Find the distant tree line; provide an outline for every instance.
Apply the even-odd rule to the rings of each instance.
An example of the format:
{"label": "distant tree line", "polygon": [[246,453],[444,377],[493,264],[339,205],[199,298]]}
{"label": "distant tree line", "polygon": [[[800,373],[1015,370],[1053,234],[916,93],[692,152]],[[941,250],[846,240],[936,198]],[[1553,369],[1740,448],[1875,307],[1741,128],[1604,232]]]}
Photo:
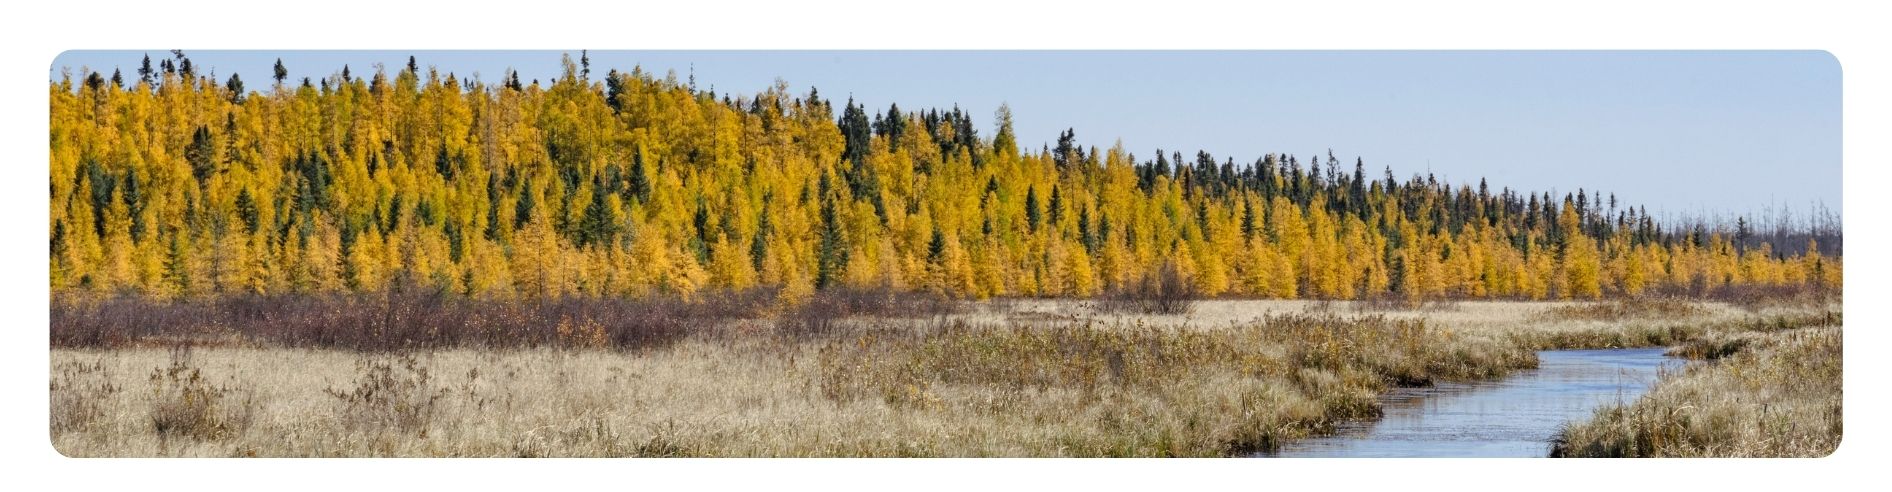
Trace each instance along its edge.
{"label": "distant tree line", "polygon": [[1269,154],[1244,164],[1208,153],[1156,152],[1142,158],[1120,147],[1084,146],[1069,129],[1035,152],[1021,149],[1007,107],[998,109],[992,138],[980,137],[972,116],[959,108],[872,111],[849,100],[837,109],[815,89],[796,95],[783,82],[752,95],[719,94],[635,68],[594,79],[587,54],[546,85],[509,72],[492,84],[409,63],[357,77],[349,67],[292,85],[292,71],[277,60],[268,89],[252,91],[234,74],[221,83],[197,72],[184,52],[153,63],[147,55],[134,78],[89,71],[51,83],[50,282],[53,290],[191,298],[236,293],[374,292],[392,285],[421,285],[474,297],[642,296],[770,286],[796,296],[835,286],[928,290],[963,296],[1091,296],[1124,288],[1163,268],[1181,271],[1203,294],[1287,298],[1590,298],[1661,291],[1701,293],[1753,285],[1838,287],[1841,283],[1839,222],[1830,215],[1666,221],[1599,191],[1550,194],[1408,176],[1323,154]]}

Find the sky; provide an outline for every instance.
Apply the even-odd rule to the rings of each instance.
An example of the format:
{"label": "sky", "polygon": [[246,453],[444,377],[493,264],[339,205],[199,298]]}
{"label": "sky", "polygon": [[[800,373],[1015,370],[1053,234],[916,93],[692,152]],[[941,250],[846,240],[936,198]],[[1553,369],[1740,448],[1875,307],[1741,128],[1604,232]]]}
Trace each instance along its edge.
{"label": "sky", "polygon": [[[1577,52],[1045,51],[601,51],[590,52],[594,74],[637,66],[660,76],[669,71],[720,93],[754,94],[783,79],[799,95],[816,86],[824,99],[858,101],[879,114],[895,101],[906,111],[957,105],[974,115],[981,137],[991,137],[997,107],[1009,104],[1021,147],[1036,149],[1071,128],[1080,144],[1105,149],[1119,141],[1140,160],[1152,159],[1157,148],[1192,158],[1198,149],[1246,165],[1268,152],[1323,157],[1330,150],[1350,168],[1357,156],[1376,178],[1388,167],[1401,178],[1429,172],[1448,182],[1539,191],[1601,190],[1660,215],[1745,214],[1783,207],[1802,212],[1815,204],[1841,212],[1841,64],[1824,51]],[[337,74],[346,63],[356,75],[372,73],[375,63],[397,71],[412,54],[421,66],[496,83],[510,67],[523,79],[548,81],[559,74],[562,51],[188,51],[192,63],[221,80],[239,72],[251,90],[267,90],[274,62],[280,57],[293,80]],[[168,49],[66,52],[53,60],[49,76],[56,81],[64,69],[123,70],[130,79],[146,52],[156,61],[170,55]]]}

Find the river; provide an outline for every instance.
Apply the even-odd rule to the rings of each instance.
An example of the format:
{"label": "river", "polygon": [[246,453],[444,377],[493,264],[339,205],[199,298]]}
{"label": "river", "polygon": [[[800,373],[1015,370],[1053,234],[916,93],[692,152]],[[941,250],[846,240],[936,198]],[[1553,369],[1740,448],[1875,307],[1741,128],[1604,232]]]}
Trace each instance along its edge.
{"label": "river", "polygon": [[1647,390],[1663,367],[1679,368],[1683,361],[1664,356],[1664,348],[1539,351],[1539,368],[1517,372],[1499,380],[1464,383],[1440,383],[1432,387],[1395,389],[1381,396],[1382,418],[1341,423],[1335,434],[1287,443],[1279,450],[1261,456],[1278,457],[1547,457],[1553,438],[1563,423],[1588,418],[1596,408],[1606,404],[1632,401]]}

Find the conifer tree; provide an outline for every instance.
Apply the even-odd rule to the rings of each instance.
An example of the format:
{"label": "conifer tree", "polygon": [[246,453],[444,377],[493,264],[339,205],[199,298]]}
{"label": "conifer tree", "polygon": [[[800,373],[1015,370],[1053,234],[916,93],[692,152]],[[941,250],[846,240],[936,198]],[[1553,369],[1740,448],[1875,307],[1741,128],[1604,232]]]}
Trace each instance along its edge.
{"label": "conifer tree", "polygon": [[827,288],[836,284],[848,265],[848,248],[843,235],[828,174],[822,174],[818,185],[819,209],[819,219],[817,259],[817,272],[815,282],[816,288]]}
{"label": "conifer tree", "polygon": [[1035,187],[1028,187],[1028,191],[1024,203],[1026,219],[1030,232],[1036,233],[1042,219],[1037,196],[1035,191]]}
{"label": "conifer tree", "polygon": [[155,72],[152,66],[150,56],[145,53],[138,72],[140,77],[140,81],[144,84],[149,85],[153,83]]}
{"label": "conifer tree", "polygon": [[232,104],[240,105],[244,102],[245,92],[244,86],[238,74],[233,73],[227,81],[225,88],[229,93],[229,99]]}

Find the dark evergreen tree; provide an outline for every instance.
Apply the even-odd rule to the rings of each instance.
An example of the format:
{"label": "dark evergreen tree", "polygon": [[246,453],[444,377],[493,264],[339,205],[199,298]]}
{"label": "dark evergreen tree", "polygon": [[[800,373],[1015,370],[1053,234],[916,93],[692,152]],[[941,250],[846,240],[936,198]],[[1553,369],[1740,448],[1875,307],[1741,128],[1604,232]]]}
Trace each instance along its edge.
{"label": "dark evergreen tree", "polygon": [[192,63],[182,50],[172,50],[173,55],[177,62],[177,69],[181,77],[185,79],[191,79],[195,76],[194,67]]}
{"label": "dark evergreen tree", "polygon": [[1156,161],[1154,171],[1157,176],[1170,177],[1171,175],[1171,171],[1169,163],[1165,157],[1164,151],[1160,148],[1156,150]]}
{"label": "dark evergreen tree", "polygon": [[623,82],[615,69],[611,69],[607,74],[607,78],[605,82],[606,88],[606,102],[608,106],[612,108],[614,114],[620,113],[622,109],[622,103],[619,98],[623,91]]}
{"label": "dark evergreen tree", "polygon": [[487,213],[484,237],[489,240],[499,240],[501,227],[499,211],[503,205],[503,199],[500,186],[500,174],[496,172],[490,175],[486,186],[487,198]]}
{"label": "dark evergreen tree", "polygon": [[1734,240],[1734,245],[1738,254],[1744,252],[1753,236],[1753,232],[1749,223],[1744,216],[1737,217],[1736,230]]}
{"label": "dark evergreen tree", "polygon": [[244,227],[244,233],[252,233],[257,230],[260,225],[260,215],[254,200],[247,188],[240,190],[235,203],[236,210],[240,220]]}
{"label": "dark evergreen tree", "polygon": [[288,71],[280,58],[278,58],[275,63],[273,70],[275,82],[280,85],[285,81],[288,76]]}
{"label": "dark evergreen tree", "polygon": [[148,85],[153,83],[155,72],[152,66],[150,56],[145,53],[138,72],[142,83]]}
{"label": "dark evergreen tree", "polygon": [[530,220],[536,206],[536,197],[529,186],[522,186],[520,194],[515,206],[515,212],[513,228],[516,230],[524,227]]}
{"label": "dark evergreen tree", "polygon": [[695,233],[690,242],[690,248],[695,253],[699,263],[706,265],[709,261],[709,254],[708,245],[713,242],[711,220],[708,207],[703,196],[698,195],[696,209],[692,219],[692,225]]}
{"label": "dark evergreen tree", "polygon": [[945,236],[940,228],[935,227],[932,232],[931,239],[928,245],[927,254],[927,260],[930,264],[939,265],[943,262],[946,245],[946,240]]}
{"label": "dark evergreen tree", "polygon": [[88,160],[84,166],[86,171],[80,178],[91,187],[91,200],[95,230],[98,237],[105,237],[106,233],[105,222],[117,183],[117,177],[108,172],[96,161]]}
{"label": "dark evergreen tree", "polygon": [[640,203],[648,202],[651,190],[643,157],[641,151],[634,151],[632,165],[629,171],[627,191],[633,199]]}
{"label": "dark evergreen tree", "polygon": [[856,104],[850,99],[844,109],[844,114],[838,124],[845,143],[843,158],[848,164],[844,176],[852,196],[856,199],[865,200],[873,206],[877,216],[884,222],[886,218],[884,203],[879,191],[880,187],[877,174],[866,158],[871,147],[872,129],[863,107]]}
{"label": "dark evergreen tree", "polygon": [[437,153],[435,161],[435,171],[447,181],[451,182],[455,179],[457,164],[451,157],[446,147],[443,143]]}
{"label": "dark evergreen tree", "polygon": [[1369,217],[1370,211],[1366,184],[1367,180],[1364,174],[1363,158],[1356,158],[1356,167],[1350,182],[1348,205],[1352,208],[1356,215],[1364,219]]}
{"label": "dark evergreen tree", "polygon": [[211,134],[206,126],[199,126],[193,134],[191,143],[186,147],[184,155],[191,168],[193,177],[197,180],[200,187],[206,186],[208,178],[218,170],[214,145]]}
{"label": "dark evergreen tree", "polygon": [[879,118],[874,128],[876,135],[888,138],[890,147],[897,147],[906,125],[906,117],[899,109],[897,104],[892,104],[884,117]]}
{"label": "dark evergreen tree", "polygon": [[820,179],[818,188],[820,225],[818,231],[816,288],[827,288],[839,282],[841,276],[845,271],[848,260],[848,250],[837,213],[834,196],[828,175],[824,173]]}
{"label": "dark evergreen tree", "polygon": [[1242,236],[1245,238],[1253,237],[1255,230],[1255,221],[1254,206],[1250,205],[1243,206],[1243,213],[1240,225]]}
{"label": "dark evergreen tree", "polygon": [[1052,153],[1052,158],[1056,167],[1060,171],[1065,171],[1069,169],[1076,158],[1077,153],[1075,140],[1074,129],[1067,128],[1065,131],[1060,133],[1057,144]]}
{"label": "dark evergreen tree", "polygon": [[233,73],[226,83],[225,89],[230,93],[229,99],[234,104],[242,104],[245,97],[245,90],[244,85],[238,74]]}
{"label": "dark evergreen tree", "polygon": [[602,181],[596,181],[591,201],[584,211],[579,226],[578,246],[582,248],[591,245],[609,246],[613,244],[619,231],[619,224],[610,217],[610,211],[607,199],[608,192],[603,189]]}
{"label": "dark evergreen tree", "polygon": [[[753,270],[759,274],[764,271],[766,257],[768,249],[768,239],[772,233],[772,224],[769,213],[759,213],[758,225],[751,244],[750,253]],[[766,211],[771,209],[772,199],[772,194],[765,194],[762,203],[762,210]]]}
{"label": "dark evergreen tree", "polygon": [[1098,240],[1091,226],[1091,218],[1087,207],[1079,207],[1078,225],[1077,224],[1080,243],[1085,247],[1087,252],[1094,251],[1098,248]]}
{"label": "dark evergreen tree", "polygon": [[122,202],[126,205],[130,220],[129,233],[134,242],[142,241],[146,228],[145,218],[143,212],[148,202],[141,191],[135,169],[128,169],[122,180],[123,185]]}
{"label": "dark evergreen tree", "polygon": [[870,135],[871,129],[864,109],[856,104],[850,98],[844,109],[844,115],[837,124],[844,140],[843,158],[855,167],[863,166],[870,147]]}
{"label": "dark evergreen tree", "polygon": [[1035,192],[1035,187],[1028,187],[1028,193],[1025,200],[1025,213],[1029,231],[1035,233],[1042,219],[1042,213],[1039,207],[1039,201]]}
{"label": "dark evergreen tree", "polygon": [[1060,188],[1054,184],[1049,201],[1049,222],[1055,226],[1062,222],[1062,213],[1063,209]]}

